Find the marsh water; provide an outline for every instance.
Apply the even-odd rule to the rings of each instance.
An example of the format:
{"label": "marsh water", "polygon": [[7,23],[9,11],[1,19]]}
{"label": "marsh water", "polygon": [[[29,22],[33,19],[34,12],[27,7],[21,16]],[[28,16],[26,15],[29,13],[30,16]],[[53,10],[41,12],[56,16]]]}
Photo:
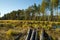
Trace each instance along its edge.
{"label": "marsh water", "polygon": [[53,25],[52,27],[53,29],[60,28],[60,25]]}

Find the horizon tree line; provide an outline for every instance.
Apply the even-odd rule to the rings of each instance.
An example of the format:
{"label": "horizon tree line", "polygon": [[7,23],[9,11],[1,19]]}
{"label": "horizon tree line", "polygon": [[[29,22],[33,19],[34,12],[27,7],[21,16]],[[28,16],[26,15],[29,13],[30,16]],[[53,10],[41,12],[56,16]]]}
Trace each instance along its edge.
{"label": "horizon tree line", "polygon": [[[20,10],[20,9],[16,11],[13,10],[12,12],[6,14],[2,17],[0,19],[3,20],[35,20],[39,21],[37,20],[42,21],[59,21],[60,17],[59,14],[58,10],[59,12],[60,6],[60,0],[42,0],[41,6],[39,3],[37,6],[35,2],[34,5],[30,6],[26,9],[24,10],[25,9]],[[54,15],[54,11],[58,11],[56,13],[56,15]],[[50,11],[50,16],[49,14]],[[49,13],[46,13],[47,12]]]}

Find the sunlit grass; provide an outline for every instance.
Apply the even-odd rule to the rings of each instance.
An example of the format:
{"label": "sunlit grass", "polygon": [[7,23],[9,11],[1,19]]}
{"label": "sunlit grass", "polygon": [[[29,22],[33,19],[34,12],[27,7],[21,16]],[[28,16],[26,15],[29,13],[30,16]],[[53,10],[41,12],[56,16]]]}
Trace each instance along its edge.
{"label": "sunlit grass", "polygon": [[[0,34],[2,33],[6,35],[6,37],[11,38],[9,36],[12,36],[13,37],[12,34],[18,34],[18,33],[22,33],[25,34],[25,36],[26,36],[28,30],[29,30],[29,28],[38,29],[39,28],[40,29],[39,31],[39,36],[41,33],[41,29],[44,28],[45,30],[48,30],[48,32],[47,33],[49,33],[55,39],[56,38],[56,35],[59,35],[60,38],[60,29],[56,28],[56,29],[51,29],[53,24],[56,24],[57,25],[57,24],[60,24],[60,22],[48,22],[48,21],[46,21],[44,22],[44,21],[31,21],[31,20],[0,20],[0,29],[1,31],[0,31]],[[53,30],[51,31],[51,30]],[[3,31],[3,32],[2,32]],[[51,32],[52,32],[52,33]],[[58,33],[58,34],[57,34]],[[55,35],[56,34],[56,35]],[[1,35],[0,35],[1,36]],[[22,38],[21,39],[22,39]]]}

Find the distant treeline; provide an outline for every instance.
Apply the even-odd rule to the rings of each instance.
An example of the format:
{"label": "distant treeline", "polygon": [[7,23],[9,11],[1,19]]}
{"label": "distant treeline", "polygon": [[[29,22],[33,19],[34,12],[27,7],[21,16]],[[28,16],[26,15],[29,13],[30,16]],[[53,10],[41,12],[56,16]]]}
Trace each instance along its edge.
{"label": "distant treeline", "polygon": [[[25,10],[23,9],[21,10],[20,9],[16,11],[13,11],[4,15],[3,17],[0,18],[1,20],[40,20],[43,21],[44,20],[47,21],[48,19],[49,21],[57,21],[60,20],[59,12],[58,12],[60,10],[60,1],[59,0],[53,0],[52,2],[51,0],[43,0],[41,5],[39,3],[37,6],[35,2],[34,5],[30,6],[26,9]],[[48,15],[50,11],[50,15]],[[56,11],[56,12],[55,12]],[[47,12],[48,12],[48,13]],[[56,14],[55,14],[56,13]],[[54,14],[55,14],[55,15]]]}
{"label": "distant treeline", "polygon": [[[24,10],[25,9],[20,10],[20,9],[16,11],[15,10],[11,12],[6,14],[2,17],[0,19],[3,20],[28,20],[33,19],[37,16],[41,15],[40,14],[40,5],[37,5],[35,4],[31,6]],[[37,15],[36,16],[36,14],[37,14]],[[38,15],[38,14],[39,14],[40,15]]]}

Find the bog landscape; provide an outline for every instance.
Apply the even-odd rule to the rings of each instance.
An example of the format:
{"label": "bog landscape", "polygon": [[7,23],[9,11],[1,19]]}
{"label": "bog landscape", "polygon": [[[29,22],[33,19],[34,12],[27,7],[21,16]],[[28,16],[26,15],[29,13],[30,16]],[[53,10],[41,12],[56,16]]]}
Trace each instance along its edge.
{"label": "bog landscape", "polygon": [[[41,0],[41,1],[40,0],[37,1],[37,0],[33,0],[33,2],[32,2],[32,0],[31,0],[31,3],[30,0],[27,2],[27,0],[26,0],[27,3],[26,5],[29,4],[29,1],[31,5],[28,6],[27,8],[24,9],[18,9],[18,10],[16,9],[15,11],[14,9],[12,8],[13,10],[7,13],[6,14],[0,13],[0,40],[60,40],[60,0]],[[22,4],[23,2],[25,2],[25,0],[23,0],[23,2],[22,2],[22,0],[20,0],[20,2],[19,2],[21,5],[18,5],[23,7],[25,7],[25,6],[22,6]],[[18,0],[17,0],[15,5],[16,5]],[[12,3],[14,3],[13,1]],[[21,1],[22,3],[20,3]],[[4,15],[2,16],[2,14]],[[7,3],[7,0],[6,0]],[[7,6],[7,5],[4,5]],[[36,3],[35,3],[36,2]],[[33,4],[32,4],[33,3]],[[11,4],[12,5],[12,4]],[[11,6],[12,7],[12,6]],[[14,6],[13,6],[14,7]],[[2,7],[1,7],[2,8]],[[17,7],[16,7],[17,8]],[[10,9],[10,8],[9,9]]]}

